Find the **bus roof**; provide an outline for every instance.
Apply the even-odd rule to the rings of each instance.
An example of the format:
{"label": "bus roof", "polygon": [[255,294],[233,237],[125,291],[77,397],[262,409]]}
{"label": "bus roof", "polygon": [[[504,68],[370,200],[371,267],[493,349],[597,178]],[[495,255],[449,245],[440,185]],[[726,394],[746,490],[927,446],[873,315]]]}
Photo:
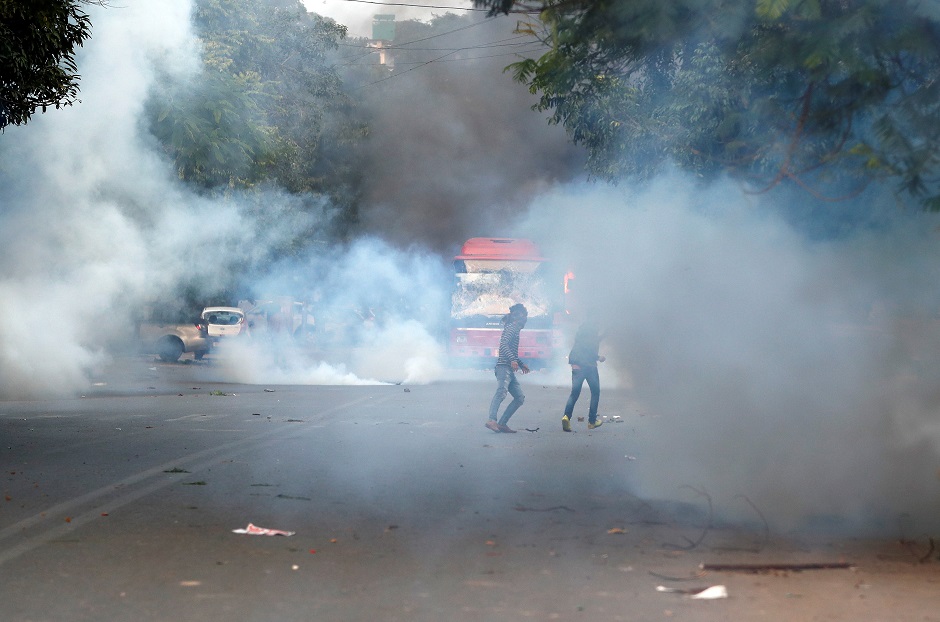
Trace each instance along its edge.
{"label": "bus roof", "polygon": [[505,238],[480,238],[468,239],[463,245],[459,254],[454,259],[459,260],[512,260],[541,261],[545,260],[536,244],[529,239]]}

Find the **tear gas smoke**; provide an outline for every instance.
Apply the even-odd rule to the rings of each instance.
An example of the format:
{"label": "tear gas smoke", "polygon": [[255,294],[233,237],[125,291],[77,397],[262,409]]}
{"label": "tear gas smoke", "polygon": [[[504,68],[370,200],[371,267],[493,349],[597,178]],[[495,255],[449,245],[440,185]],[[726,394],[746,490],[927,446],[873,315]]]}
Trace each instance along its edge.
{"label": "tear gas smoke", "polygon": [[[93,38],[79,55],[82,101],[73,107],[36,116],[26,127],[7,129],[0,144],[0,211],[0,262],[5,276],[0,281],[0,310],[5,318],[0,330],[0,396],[26,397],[75,394],[86,387],[91,370],[107,362],[106,346],[132,333],[132,310],[150,301],[164,299],[183,283],[210,293],[236,269],[243,270],[248,281],[276,248],[300,231],[313,231],[329,217],[330,206],[323,203],[320,215],[290,208],[293,198],[271,189],[262,201],[236,196],[223,201],[197,195],[182,187],[142,130],[143,107],[157,71],[185,81],[198,71],[198,46],[190,25],[191,2],[185,0],[122,7],[91,7],[94,29]],[[327,249],[321,257],[309,257],[306,276],[332,292],[322,308],[386,304],[384,296],[403,295],[404,269],[408,271],[407,296],[414,302],[433,296],[439,282],[421,281],[439,266],[417,252],[399,253],[364,239],[345,250]],[[400,313],[383,315],[384,330],[389,331],[393,322],[403,322],[414,337],[412,351],[401,353],[395,373],[368,354],[356,360],[384,379],[417,381],[430,379],[438,352],[427,346],[429,329],[414,325],[415,318]],[[285,360],[266,375],[258,374],[265,352],[255,364],[238,371],[238,378],[311,382],[358,382],[353,372],[318,361]],[[295,285],[299,276],[268,271],[249,286],[264,293],[282,284]],[[410,368],[402,377],[401,363]]]}
{"label": "tear gas smoke", "polygon": [[[531,236],[549,256],[573,268],[581,302],[596,308],[607,326],[602,384],[629,386],[645,415],[658,417],[636,465],[639,495],[670,498],[686,483],[708,491],[724,514],[734,514],[735,499],[743,494],[779,525],[842,517],[859,527],[882,528],[903,512],[930,528],[938,524],[938,327],[936,216],[900,213],[892,222],[830,239],[805,235],[767,204],[749,206],[732,184],[703,189],[680,177],[665,178],[643,191],[572,185],[558,192],[541,192],[555,180],[571,180],[572,151],[524,106],[530,128],[499,137],[502,125],[485,122],[517,107],[516,99],[499,94],[484,116],[471,116],[479,89],[468,79],[430,97],[433,110],[405,98],[405,90],[425,98],[425,89],[400,81],[372,99],[378,118],[368,227],[397,242],[421,241],[440,251],[474,235]],[[185,191],[139,130],[142,109],[155,68],[183,77],[196,71],[195,40],[189,26],[189,1],[171,0],[94,10],[95,35],[81,56],[82,104],[37,117],[25,128],[8,128],[0,143],[0,261],[4,275],[0,281],[0,396],[70,394],[86,387],[88,369],[105,361],[104,346],[128,319],[125,309],[192,280],[194,269],[208,286],[232,267],[232,255],[251,268],[298,227],[315,228],[318,223],[262,216],[243,201],[216,202]],[[260,293],[282,293],[306,277],[305,292],[322,305],[316,328],[345,334],[356,343],[347,360],[326,362],[271,348],[252,354],[253,364],[224,367],[237,381],[286,383],[427,382],[441,372],[437,312],[447,307],[446,260],[410,249],[400,252],[377,240],[364,240],[268,272],[251,285]],[[276,212],[288,199],[273,192],[266,205]],[[547,175],[532,173],[550,161]]]}
{"label": "tear gas smoke", "polygon": [[370,114],[370,148],[366,159],[365,202],[361,218],[364,229],[403,247],[417,240],[442,253],[452,253],[463,240],[478,236],[506,235],[506,229],[533,198],[554,186],[583,176],[584,151],[570,143],[562,126],[548,124],[543,116],[530,110],[538,99],[504,70],[506,66],[545,48],[514,31],[518,21],[511,17],[485,18],[477,13],[442,23],[429,32],[449,35],[417,43],[397,42],[397,61],[434,61],[411,71],[414,65],[398,65],[399,75],[357,90]]}
{"label": "tear gas smoke", "polygon": [[575,270],[575,294],[584,306],[596,310],[606,328],[604,348],[610,359],[602,369],[602,386],[613,372],[631,386],[641,412],[658,418],[652,437],[643,439],[643,459],[637,461],[639,494],[645,498],[672,498],[681,485],[707,490],[726,515],[751,511],[739,496],[752,500],[777,527],[817,526],[897,531],[897,518],[905,513],[917,519],[919,528],[938,526],[940,446],[936,384],[940,370],[940,297],[936,288],[940,259],[935,214],[898,214],[889,222],[837,238],[814,239],[787,223],[767,200],[753,206],[732,182],[702,188],[676,174],[641,191],[576,186],[540,199],[524,228],[544,243],[546,254],[562,259]]}
{"label": "tear gas smoke", "polygon": [[[439,258],[416,249],[401,251],[376,238],[362,237],[347,248],[336,247],[328,256],[317,255],[276,265],[254,281],[254,287],[261,291],[302,291],[306,299],[313,301],[314,345],[326,347],[329,351],[299,347],[295,339],[284,339],[258,332],[249,344],[240,344],[241,356],[222,357],[231,376],[250,383],[308,384],[324,383],[351,384],[363,376],[363,382],[426,383],[440,377],[444,367],[444,350],[440,341],[450,282],[446,264]],[[305,283],[296,283],[297,275],[303,275]],[[327,356],[334,367],[324,363],[322,356]]]}

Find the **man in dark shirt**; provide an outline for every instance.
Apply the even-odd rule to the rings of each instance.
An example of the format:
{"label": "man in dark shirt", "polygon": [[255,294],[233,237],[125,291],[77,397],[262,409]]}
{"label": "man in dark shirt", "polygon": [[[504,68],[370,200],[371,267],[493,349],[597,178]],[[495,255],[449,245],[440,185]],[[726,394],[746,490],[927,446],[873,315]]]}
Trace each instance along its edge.
{"label": "man in dark shirt", "polygon": [[[525,326],[527,319],[527,309],[520,302],[510,307],[510,313],[503,318],[504,327],[500,339],[498,358],[494,369],[498,385],[490,406],[489,418],[485,425],[489,429],[495,432],[512,433],[516,432],[507,425],[508,421],[519,407],[524,403],[525,396],[514,373],[520,370],[525,375],[530,369],[519,358],[518,352],[520,331]],[[502,416],[497,420],[498,409],[508,393],[513,396],[513,400],[506,408]]]}
{"label": "man in dark shirt", "polygon": [[567,402],[562,420],[563,431],[570,432],[570,419],[579,396],[584,382],[587,381],[591,394],[588,423],[588,429],[594,429],[601,426],[602,422],[597,420],[600,389],[597,363],[605,361],[605,357],[599,355],[599,345],[601,337],[596,323],[589,319],[582,324],[576,335],[574,344],[568,358],[572,369],[572,388]]}

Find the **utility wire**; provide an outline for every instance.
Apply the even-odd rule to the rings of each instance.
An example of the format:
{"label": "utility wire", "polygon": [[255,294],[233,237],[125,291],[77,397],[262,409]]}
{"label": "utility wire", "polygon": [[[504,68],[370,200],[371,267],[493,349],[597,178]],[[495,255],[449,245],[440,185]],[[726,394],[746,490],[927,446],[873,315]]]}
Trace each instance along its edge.
{"label": "utility wire", "polygon": [[472,8],[448,6],[429,5],[408,3],[390,2],[383,2],[375,0],[340,0],[340,1],[361,3],[377,5],[411,7],[433,9],[442,9],[466,11],[490,11],[486,8]]}
{"label": "utility wire", "polygon": [[352,90],[354,91],[383,82],[410,72],[438,61],[457,52],[460,50],[455,50],[439,57],[425,62],[404,71],[392,74],[384,78],[360,86]]}
{"label": "utility wire", "polygon": [[[475,27],[482,24],[491,23],[491,19],[486,19],[475,23],[459,28],[432,36],[399,44],[397,45],[400,46],[409,45],[413,43],[419,42],[438,37],[443,36]],[[351,62],[374,53],[379,49],[374,47],[372,50],[354,58]],[[337,44],[344,47],[363,47],[361,46],[355,46],[351,44]],[[351,63],[344,63],[340,66],[345,66]]]}
{"label": "utility wire", "polygon": [[[463,58],[446,59],[446,58],[439,59],[429,62],[436,62],[440,63],[447,62],[463,62],[483,59],[513,56],[519,56],[544,51],[544,48],[534,48],[536,49],[522,50],[499,54],[495,54]],[[419,65],[426,64],[428,63],[414,63],[396,61],[395,66]]]}
{"label": "utility wire", "polygon": [[[450,51],[456,49],[486,49],[490,48],[503,47],[527,45],[532,42],[531,37],[525,34],[478,45],[458,48],[403,48],[398,44],[394,44],[381,48],[385,50],[408,51]],[[371,46],[348,44],[339,44],[340,47],[344,47],[375,50],[379,48]],[[527,41],[516,41],[523,38],[527,39]]]}
{"label": "utility wire", "polygon": [[[463,59],[453,59],[443,60],[463,49],[457,49],[440,56],[431,60],[419,63],[415,66],[400,72],[395,73],[375,81],[361,85],[351,91],[357,91],[367,87],[387,81],[393,78],[399,77],[413,71],[434,63],[444,62],[467,61],[476,60],[482,58],[488,58],[500,56],[519,56],[520,52],[469,58]],[[522,52],[535,52],[538,50],[528,50]]]}
{"label": "utility wire", "polygon": [[[492,23],[492,19],[489,18],[466,26],[435,35],[399,44],[396,45],[396,48],[402,46],[424,41],[442,36],[444,36],[478,26],[483,24]],[[368,55],[376,52],[371,51],[357,57],[353,61],[357,60]],[[350,63],[343,63],[344,66]],[[374,51],[378,51],[377,47]]]}

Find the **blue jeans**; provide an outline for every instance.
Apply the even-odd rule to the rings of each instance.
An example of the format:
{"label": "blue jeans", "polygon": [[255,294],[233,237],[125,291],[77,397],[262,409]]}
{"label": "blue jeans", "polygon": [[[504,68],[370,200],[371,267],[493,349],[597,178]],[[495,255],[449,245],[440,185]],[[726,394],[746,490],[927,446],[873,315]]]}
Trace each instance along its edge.
{"label": "blue jeans", "polygon": [[517,409],[522,406],[525,400],[525,396],[511,366],[507,365],[497,365],[494,370],[498,385],[491,403],[489,413],[489,419],[497,422],[497,415],[500,405],[509,393],[514,398],[504,412],[498,423],[505,426]]}
{"label": "blue jeans", "polygon": [[572,388],[565,409],[564,415],[570,418],[573,412],[576,403],[580,395],[584,381],[587,381],[591,394],[591,398],[589,410],[589,423],[594,423],[596,422],[600,390],[598,370],[596,366],[589,366],[585,367],[572,368]]}

